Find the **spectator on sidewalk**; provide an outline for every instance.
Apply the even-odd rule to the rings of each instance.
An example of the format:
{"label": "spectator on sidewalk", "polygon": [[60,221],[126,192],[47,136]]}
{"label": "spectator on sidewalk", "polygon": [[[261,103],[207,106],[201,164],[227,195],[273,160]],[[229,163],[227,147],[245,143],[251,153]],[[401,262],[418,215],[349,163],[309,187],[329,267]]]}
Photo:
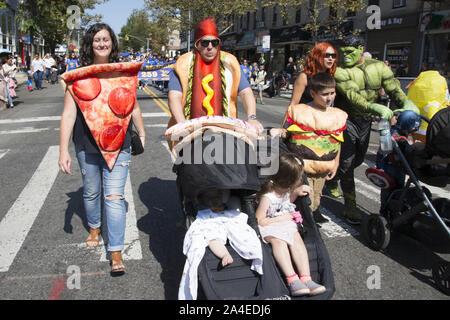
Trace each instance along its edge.
{"label": "spectator on sidewalk", "polygon": [[41,59],[39,54],[36,54],[35,57],[31,63],[31,69],[37,90],[41,90],[42,88],[42,79],[44,71],[45,66],[43,60]]}
{"label": "spectator on sidewalk", "polygon": [[264,104],[262,94],[264,87],[266,75],[266,72],[264,66],[265,65],[261,65],[257,74],[256,81],[258,87],[260,102],[262,104]]}
{"label": "spectator on sidewalk", "polygon": [[79,67],[80,65],[79,61],[75,54],[75,52],[71,52],[70,57],[70,58],[66,60],[66,71],[70,71]]}
{"label": "spectator on sidewalk", "polygon": [[287,73],[286,80],[289,81],[290,81],[294,75],[297,71],[297,67],[292,57],[289,57],[288,63],[286,66],[286,75]]}
{"label": "spectator on sidewalk", "polygon": [[[6,81],[2,70],[4,70],[1,67],[0,72],[0,111],[5,110],[7,106],[9,109],[8,102],[8,97],[7,92]],[[4,63],[6,63],[6,58],[2,58],[0,61],[1,66],[3,66]]]}
{"label": "spectator on sidewalk", "polygon": [[52,56],[48,53],[47,53],[43,59],[45,67],[45,79],[46,79],[48,83],[50,83],[50,79],[51,69],[56,63]]}
{"label": "spectator on sidewalk", "polygon": [[14,107],[14,105],[12,99],[16,97],[15,87],[16,88],[15,76],[17,68],[15,64],[13,62],[14,60],[12,55],[10,55],[7,59],[6,63],[3,64],[2,69],[5,79],[7,88],[7,92],[8,100],[9,107]]}

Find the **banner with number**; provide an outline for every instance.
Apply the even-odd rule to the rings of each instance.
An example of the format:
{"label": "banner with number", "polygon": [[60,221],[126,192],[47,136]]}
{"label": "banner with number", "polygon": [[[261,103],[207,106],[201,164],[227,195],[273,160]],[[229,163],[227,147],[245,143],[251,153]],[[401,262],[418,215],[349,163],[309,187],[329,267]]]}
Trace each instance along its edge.
{"label": "banner with number", "polygon": [[139,71],[138,76],[139,80],[150,81],[169,81],[169,75],[172,70],[174,66],[174,63],[168,63],[170,64],[158,65],[151,65],[145,66]]}

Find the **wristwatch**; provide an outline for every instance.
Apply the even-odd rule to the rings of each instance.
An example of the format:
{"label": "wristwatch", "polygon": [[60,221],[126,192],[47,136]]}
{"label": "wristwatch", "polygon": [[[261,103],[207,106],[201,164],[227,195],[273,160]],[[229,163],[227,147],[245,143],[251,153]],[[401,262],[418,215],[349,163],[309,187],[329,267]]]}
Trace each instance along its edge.
{"label": "wristwatch", "polygon": [[257,120],[257,118],[255,114],[248,116],[248,120]]}

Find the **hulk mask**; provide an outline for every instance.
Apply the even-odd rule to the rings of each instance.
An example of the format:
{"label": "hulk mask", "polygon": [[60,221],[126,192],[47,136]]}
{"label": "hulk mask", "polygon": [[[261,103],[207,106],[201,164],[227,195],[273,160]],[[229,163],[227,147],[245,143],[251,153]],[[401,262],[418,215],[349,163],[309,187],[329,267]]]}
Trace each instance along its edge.
{"label": "hulk mask", "polygon": [[340,49],[343,59],[343,67],[348,68],[355,66],[360,60],[364,49],[364,47],[360,46],[356,47],[350,46],[345,46],[347,47],[343,47]]}

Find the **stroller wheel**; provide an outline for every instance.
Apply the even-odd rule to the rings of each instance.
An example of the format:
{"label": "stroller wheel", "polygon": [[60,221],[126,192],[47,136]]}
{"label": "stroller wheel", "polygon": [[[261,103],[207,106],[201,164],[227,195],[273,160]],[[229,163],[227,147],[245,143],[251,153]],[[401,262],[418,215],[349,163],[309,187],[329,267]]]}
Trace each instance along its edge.
{"label": "stroller wheel", "polygon": [[387,221],[384,217],[377,214],[373,214],[364,218],[362,222],[362,231],[363,235],[366,239],[370,248],[377,251],[385,249],[388,245],[390,240],[390,232]]}
{"label": "stroller wheel", "polygon": [[435,282],[439,290],[443,292],[444,294],[449,295],[450,295],[450,263],[446,262],[439,262],[432,267],[432,275]]}

